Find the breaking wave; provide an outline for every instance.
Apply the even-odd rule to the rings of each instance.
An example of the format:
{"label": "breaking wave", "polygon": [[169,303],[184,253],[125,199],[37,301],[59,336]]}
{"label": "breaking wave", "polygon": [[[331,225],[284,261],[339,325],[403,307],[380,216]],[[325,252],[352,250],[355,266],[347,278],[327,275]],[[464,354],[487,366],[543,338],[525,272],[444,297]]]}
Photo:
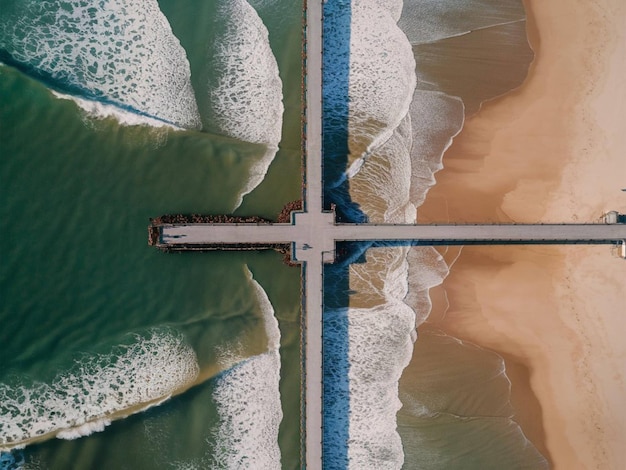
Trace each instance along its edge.
{"label": "breaking wave", "polygon": [[241,203],[242,197],[252,191],[263,179],[278,150],[278,145],[281,139],[283,112],[282,84],[277,63],[270,46],[268,30],[254,8],[245,0],[233,0],[220,5],[216,19],[217,35],[209,49],[209,61],[211,73],[208,84],[209,102],[205,127],[212,132],[229,136],[243,141],[265,145],[268,149],[253,165],[250,171],[249,181],[240,193],[237,207]]}
{"label": "breaking wave", "polygon": [[80,97],[52,91],[52,94],[59,99],[72,101],[90,117],[94,119],[100,119],[113,118],[123,125],[134,126],[148,125],[152,127],[160,128],[164,128],[181,129],[164,121],[146,116],[139,115],[133,112],[125,110],[114,105],[92,100],[85,99]]}
{"label": "breaking wave", "polygon": [[[350,98],[348,108],[349,159],[345,177],[352,177],[357,173],[371,152],[389,139],[407,113],[416,83],[415,63],[410,44],[396,24],[402,7],[402,1],[384,2],[344,0],[324,3],[324,120],[341,123],[344,118],[347,94]],[[326,181],[326,185],[338,185],[342,180],[335,182]],[[349,67],[349,79],[345,74]],[[343,87],[346,80],[347,90]]]}
{"label": "breaking wave", "polygon": [[402,444],[396,430],[396,415],[401,406],[398,396],[398,381],[411,356],[415,317],[412,310],[403,302],[390,298],[374,307],[326,310],[324,317],[324,346],[325,350],[324,379],[324,463],[330,468],[357,468],[362,469],[385,468],[401,468],[403,461]]}
{"label": "breaking wave", "polygon": [[429,304],[421,305],[416,319],[416,313],[409,305],[415,305],[416,295],[427,295],[430,288],[441,283],[449,271],[441,256],[432,247],[410,247],[376,246],[367,251],[367,263],[350,265],[350,309],[325,309],[324,322],[324,397],[325,442],[324,455],[326,464],[333,468],[401,468],[404,462],[402,443],[397,432],[396,415],[402,405],[398,397],[398,382],[411,357],[416,336],[416,328],[429,313]]}
{"label": "breaking wave", "polygon": [[140,411],[167,398],[196,379],[199,369],[194,351],[184,340],[183,336],[171,330],[154,330],[146,337],[135,335],[132,343],[115,347],[110,353],[85,357],[77,360],[70,370],[59,373],[50,383],[36,382],[20,379],[0,384],[0,451],[26,445],[30,442],[53,436],[65,439],[72,439],[102,430],[116,417],[120,417]]}
{"label": "breaking wave", "polygon": [[78,95],[80,98],[107,103],[149,118],[143,124],[152,124],[155,119],[178,127],[196,129],[200,127],[200,119],[190,79],[190,68],[185,52],[155,0],[139,2],[128,0],[104,0],[92,1],[82,0],[50,1],[30,0],[24,3],[15,15],[8,15],[0,24],[0,48],[6,60],[29,73],[43,79],[65,94]]}
{"label": "breaking wave", "polygon": [[244,468],[281,469],[281,456],[278,440],[279,426],[283,417],[279,390],[280,372],[280,332],[273,308],[263,288],[252,278],[252,274],[248,271],[249,278],[261,308],[268,344],[268,352],[247,359],[226,372],[218,378],[213,398],[216,403],[220,422],[214,434],[216,445],[212,456],[211,468]]}
{"label": "breaking wave", "polygon": [[410,108],[411,128],[412,133],[410,198],[412,203],[419,207],[424,201],[429,190],[435,183],[435,173],[443,169],[443,155],[452,143],[454,138],[462,129],[464,122],[464,105],[461,99],[444,93],[416,89]]}
{"label": "breaking wave", "polygon": [[[409,111],[416,84],[415,63],[410,43],[396,24],[402,9],[402,2],[385,3],[368,0],[325,3],[324,85],[324,118],[332,122],[347,118],[348,156],[344,176],[329,184],[336,187],[346,178],[350,180],[349,201],[333,200],[340,206],[356,203],[370,222],[411,223],[416,220],[416,208],[411,199],[411,156],[413,135]],[[402,443],[396,429],[396,415],[401,406],[398,396],[398,382],[411,357],[416,325],[415,312],[402,300],[407,296],[409,275],[407,257],[410,247],[383,247],[368,250],[367,263],[349,265],[350,308],[326,309],[324,317],[324,423],[324,462],[331,468],[401,468],[404,461]],[[349,67],[349,77],[345,76],[340,67]],[[327,133],[340,132],[324,127]]]}

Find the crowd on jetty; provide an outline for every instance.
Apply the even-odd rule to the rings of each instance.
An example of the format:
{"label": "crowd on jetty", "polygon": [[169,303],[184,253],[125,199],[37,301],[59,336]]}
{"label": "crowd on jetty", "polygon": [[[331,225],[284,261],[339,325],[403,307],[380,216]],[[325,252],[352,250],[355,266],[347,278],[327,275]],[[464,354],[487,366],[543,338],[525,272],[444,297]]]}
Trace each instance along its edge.
{"label": "crowd on jetty", "polygon": [[167,224],[239,224],[245,223],[252,224],[291,223],[291,212],[302,211],[303,205],[302,199],[290,202],[285,205],[278,215],[275,222],[269,219],[257,216],[214,215],[190,214],[177,214],[163,215],[150,220],[151,226],[155,226]]}

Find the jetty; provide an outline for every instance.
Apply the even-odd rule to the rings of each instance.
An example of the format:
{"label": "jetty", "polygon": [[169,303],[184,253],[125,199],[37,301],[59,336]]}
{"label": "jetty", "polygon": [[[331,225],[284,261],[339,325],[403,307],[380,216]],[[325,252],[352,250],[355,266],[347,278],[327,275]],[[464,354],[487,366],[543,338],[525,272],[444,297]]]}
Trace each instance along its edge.
{"label": "jetty", "polygon": [[262,247],[272,248],[276,245],[291,245],[292,259],[299,262],[314,259],[333,263],[336,243],[344,241],[393,241],[416,245],[565,244],[618,244],[626,238],[626,224],[453,224],[410,225],[390,224],[335,224],[334,213],[328,212],[312,218],[309,213],[293,213],[293,224],[177,224],[159,225],[159,239],[154,245],[166,251],[202,249],[224,249],[231,245],[251,249]]}
{"label": "jetty", "polygon": [[302,265],[303,293],[302,305],[303,323],[302,330],[304,375],[303,380],[304,415],[303,419],[304,449],[303,463],[306,468],[323,469],[323,385],[322,325],[323,305],[323,265],[334,261],[337,241],[384,241],[420,245],[513,244],[624,244],[626,239],[626,225],[621,223],[574,224],[511,224],[507,225],[489,224],[398,225],[382,224],[337,224],[333,210],[324,210],[323,202],[322,115],[322,0],[307,0],[305,12],[304,74],[305,92],[304,126],[303,210],[291,212],[290,222],[274,223],[264,220],[211,219],[194,221],[154,220],[150,228],[150,244],[166,251],[211,250],[231,249],[244,250],[288,248],[292,261]]}

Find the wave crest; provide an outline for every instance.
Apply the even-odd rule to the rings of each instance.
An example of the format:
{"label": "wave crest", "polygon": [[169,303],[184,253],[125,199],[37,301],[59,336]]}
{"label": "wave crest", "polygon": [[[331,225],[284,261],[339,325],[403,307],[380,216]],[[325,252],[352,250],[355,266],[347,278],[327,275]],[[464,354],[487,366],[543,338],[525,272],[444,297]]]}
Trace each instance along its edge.
{"label": "wave crest", "polygon": [[78,94],[87,98],[109,102],[179,127],[196,129],[200,127],[200,119],[190,79],[190,68],[185,52],[155,0],[136,1],[128,0],[100,0],[96,2],[84,0],[50,1],[31,0],[25,3],[16,18],[8,18],[0,24],[1,45],[15,62],[52,81],[65,93]]}
{"label": "wave crest", "polygon": [[208,82],[209,103],[205,122],[206,128],[212,132],[224,135],[248,142],[266,145],[267,150],[259,156],[250,169],[249,180],[240,193],[235,209],[241,204],[242,198],[262,182],[267,171],[277,152],[282,133],[283,106],[282,83],[279,74],[278,64],[270,46],[268,30],[254,8],[245,0],[234,0],[219,6],[216,21],[217,34],[209,50],[209,58],[211,73]]}
{"label": "wave crest", "polygon": [[282,85],[276,60],[270,47],[268,32],[266,27],[257,13],[245,0],[234,0],[219,7],[216,21],[219,25],[220,31],[210,48],[209,59],[212,70],[208,85],[210,122],[206,124],[211,131],[249,142],[263,144],[276,147],[280,141],[281,135],[283,109],[282,96]]}
{"label": "wave crest", "polygon": [[281,468],[281,456],[278,440],[279,427],[283,416],[279,388],[281,363],[279,351],[280,345],[280,332],[273,308],[264,290],[254,279],[248,269],[249,282],[254,290],[263,315],[263,321],[268,341],[268,351],[245,360],[226,372],[218,379],[213,398],[217,405],[220,423],[214,435],[216,445],[212,456],[211,468],[252,468],[275,469]]}
{"label": "wave crest", "polygon": [[[339,27],[347,12],[327,7],[333,22],[325,30],[325,74],[325,93],[324,112],[333,121],[347,120],[346,135],[350,137],[345,177],[350,178],[349,199],[334,201],[347,214],[346,207],[356,204],[371,223],[415,223],[417,207],[434,181],[432,174],[441,168],[441,155],[423,154],[423,139],[429,135],[428,115],[430,102],[435,101],[430,95],[414,101],[416,82],[415,61],[409,41],[396,24],[402,9],[402,2],[383,3],[377,0],[356,0],[351,3],[350,29]],[[428,298],[428,288],[441,283],[447,272],[447,266],[432,247],[387,246],[379,242],[367,251],[367,263],[349,265],[350,308],[325,311],[324,322],[325,369],[324,374],[325,463],[334,468],[401,468],[405,459],[396,422],[401,403],[398,397],[398,382],[411,357],[416,334],[416,313],[410,306],[415,297],[408,289],[418,287]],[[409,272],[410,261],[433,260],[415,272]],[[349,68],[347,90],[340,67]],[[341,109],[341,99],[348,103],[348,113]],[[429,313],[419,311],[420,322]],[[418,306],[429,310],[430,304]],[[349,50],[344,49],[349,40]]]}
{"label": "wave crest", "polygon": [[154,330],[148,338],[136,335],[132,344],[115,346],[111,353],[85,357],[77,361],[70,370],[60,373],[49,383],[38,382],[28,383],[20,379],[17,384],[0,384],[0,450],[16,447],[43,436],[57,434],[62,438],[76,437],[87,430],[91,432],[103,429],[112,415],[167,397],[196,379],[199,370],[195,353],[180,334],[171,331]]}
{"label": "wave crest", "polygon": [[[348,101],[348,133],[350,137],[350,168],[347,173],[350,177],[357,173],[368,153],[388,140],[407,113],[416,84],[415,63],[410,43],[396,24],[399,10],[397,1],[389,5],[378,1],[355,1],[351,4],[345,1],[325,3],[324,45],[325,88],[324,95],[325,119],[340,120]],[[349,77],[344,76],[345,66],[349,66]],[[347,80],[347,95],[341,82]],[[344,27],[348,21],[349,28]]]}

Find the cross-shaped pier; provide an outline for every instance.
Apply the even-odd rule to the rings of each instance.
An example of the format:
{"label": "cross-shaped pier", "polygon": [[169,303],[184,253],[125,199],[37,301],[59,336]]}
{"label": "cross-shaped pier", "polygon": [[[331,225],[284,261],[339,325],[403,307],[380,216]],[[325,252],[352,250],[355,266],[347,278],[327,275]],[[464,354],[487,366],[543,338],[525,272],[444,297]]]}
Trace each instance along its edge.
{"label": "cross-shaped pier", "polygon": [[626,224],[581,224],[441,225],[336,224],[334,212],[323,210],[322,189],[322,0],[307,0],[306,13],[305,49],[306,99],[306,130],[304,198],[303,211],[291,213],[291,223],[283,224],[260,223],[254,224],[237,223],[223,224],[210,223],[194,224],[161,224],[157,226],[158,238],[154,244],[165,250],[219,249],[223,247],[247,249],[267,248],[280,244],[290,244],[292,260],[303,264],[303,318],[305,409],[305,466],[311,469],[322,469],[322,369],[323,264],[334,262],[336,241],[404,241],[408,243],[426,245],[477,244],[519,244],[624,243],[626,236]]}

